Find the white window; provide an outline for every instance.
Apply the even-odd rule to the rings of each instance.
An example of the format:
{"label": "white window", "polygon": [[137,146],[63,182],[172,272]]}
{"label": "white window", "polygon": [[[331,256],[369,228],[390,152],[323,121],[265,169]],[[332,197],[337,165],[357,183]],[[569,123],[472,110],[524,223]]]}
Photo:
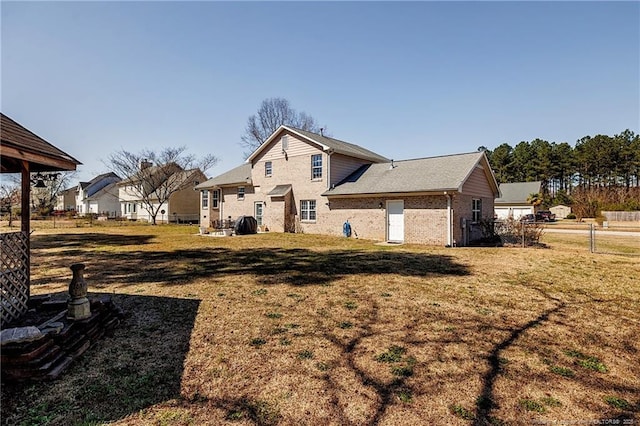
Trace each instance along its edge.
{"label": "white window", "polygon": [[212,208],[217,209],[219,206],[219,190],[214,190],[212,193]]}
{"label": "white window", "polygon": [[311,155],[311,175],[312,179],[318,179],[322,178],[322,154]]}
{"label": "white window", "polygon": [[271,161],[267,161],[266,163],[265,161],[265,176],[272,176],[272,163]]}
{"label": "white window", "polygon": [[255,205],[255,217],[256,221],[259,226],[263,225],[263,210],[264,206],[262,202],[256,202]]}
{"label": "white window", "polygon": [[202,192],[201,190],[202,198],[202,208],[208,208],[209,204],[209,193],[207,190],[203,190]]}
{"label": "white window", "polygon": [[245,196],[245,187],[238,187],[237,194],[237,199],[240,200],[244,200]]}
{"label": "white window", "polygon": [[300,210],[301,214],[301,221],[316,222],[316,200],[301,200],[301,206]]}
{"label": "white window", "polygon": [[472,202],[472,222],[478,222],[481,220],[482,214],[482,200],[480,199],[473,199]]}

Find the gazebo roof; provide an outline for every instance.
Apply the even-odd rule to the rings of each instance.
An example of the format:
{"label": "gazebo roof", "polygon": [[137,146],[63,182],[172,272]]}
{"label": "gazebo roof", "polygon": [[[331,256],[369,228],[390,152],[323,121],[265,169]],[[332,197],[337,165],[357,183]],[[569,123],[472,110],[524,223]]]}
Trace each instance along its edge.
{"label": "gazebo roof", "polygon": [[1,118],[0,127],[1,142],[0,153],[1,173],[21,173],[21,161],[27,161],[30,165],[29,170],[33,172],[73,170],[82,163],[51,144],[4,114],[0,113]]}

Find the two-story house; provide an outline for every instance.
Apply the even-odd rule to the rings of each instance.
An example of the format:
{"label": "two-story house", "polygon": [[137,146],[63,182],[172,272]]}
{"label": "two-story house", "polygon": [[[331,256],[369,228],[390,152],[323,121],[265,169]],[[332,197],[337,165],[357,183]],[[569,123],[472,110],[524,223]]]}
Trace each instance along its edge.
{"label": "two-story house", "polygon": [[480,220],[493,217],[493,201],[498,193],[498,185],[484,153],[480,152],[402,161],[394,161],[354,144],[287,126],[282,126],[250,155],[245,164],[213,178],[197,186],[201,193],[201,225],[212,226],[215,221],[246,215],[254,216],[262,229],[278,232],[299,232],[334,235],[342,235],[344,223],[348,221],[355,236],[375,240],[443,245],[463,245],[481,237]]}
{"label": "two-story house", "polygon": [[198,184],[207,178],[200,169],[183,170],[178,164],[155,166],[144,160],[140,165],[140,170],[135,176],[131,176],[118,183],[118,190],[121,216],[131,220],[140,220],[153,222],[154,212],[156,223],[181,222],[197,223],[199,219],[199,193],[193,189]]}
{"label": "two-story house", "polygon": [[77,188],[76,186],[63,190],[58,193],[56,197],[56,201],[55,210],[61,212],[71,212],[75,211],[76,207],[76,202]]}
{"label": "two-story house", "polygon": [[76,194],[76,214],[83,216],[89,214],[104,215],[102,216],[113,217],[119,216],[120,206],[118,195],[117,183],[121,181],[121,178],[113,172],[109,172],[95,177],[90,182],[80,182],[77,187]]}

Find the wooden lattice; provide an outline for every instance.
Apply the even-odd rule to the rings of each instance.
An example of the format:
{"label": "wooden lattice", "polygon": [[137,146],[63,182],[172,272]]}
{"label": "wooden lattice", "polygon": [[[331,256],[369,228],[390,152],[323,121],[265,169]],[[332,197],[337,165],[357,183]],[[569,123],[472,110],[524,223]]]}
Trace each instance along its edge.
{"label": "wooden lattice", "polygon": [[0,300],[1,316],[1,320],[3,325],[20,317],[27,311],[27,303],[29,299],[30,274],[29,273],[29,235],[25,232],[0,233],[0,268],[1,296]]}

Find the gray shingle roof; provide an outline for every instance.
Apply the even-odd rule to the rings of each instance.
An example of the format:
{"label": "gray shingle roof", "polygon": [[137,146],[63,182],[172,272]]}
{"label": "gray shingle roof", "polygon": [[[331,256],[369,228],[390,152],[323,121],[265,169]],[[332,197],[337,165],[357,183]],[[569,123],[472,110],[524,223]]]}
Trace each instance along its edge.
{"label": "gray shingle roof", "polygon": [[300,134],[322,145],[324,145],[332,149],[337,153],[342,154],[375,162],[387,162],[389,159],[369,150],[357,145],[322,135],[288,126],[283,126],[292,131]]}
{"label": "gray shingle roof", "polygon": [[495,199],[495,204],[526,204],[528,196],[533,193],[539,193],[541,190],[541,181],[536,181],[534,182],[527,182],[505,183],[499,185],[501,197]]}
{"label": "gray shingle roof", "polygon": [[218,186],[238,184],[241,183],[251,183],[251,164],[245,163],[237,167],[215,177],[197,185],[194,189],[206,189]]}
{"label": "gray shingle roof", "polygon": [[398,161],[393,162],[393,168],[390,162],[374,164],[363,166],[349,176],[333,188],[327,191],[322,195],[329,196],[371,194],[425,192],[459,190],[466,179],[483,156],[481,152],[470,153],[418,159]]}
{"label": "gray shingle roof", "polygon": [[284,196],[285,195],[292,189],[292,185],[290,184],[287,184],[283,185],[278,185],[273,188],[267,195],[274,197]]}

